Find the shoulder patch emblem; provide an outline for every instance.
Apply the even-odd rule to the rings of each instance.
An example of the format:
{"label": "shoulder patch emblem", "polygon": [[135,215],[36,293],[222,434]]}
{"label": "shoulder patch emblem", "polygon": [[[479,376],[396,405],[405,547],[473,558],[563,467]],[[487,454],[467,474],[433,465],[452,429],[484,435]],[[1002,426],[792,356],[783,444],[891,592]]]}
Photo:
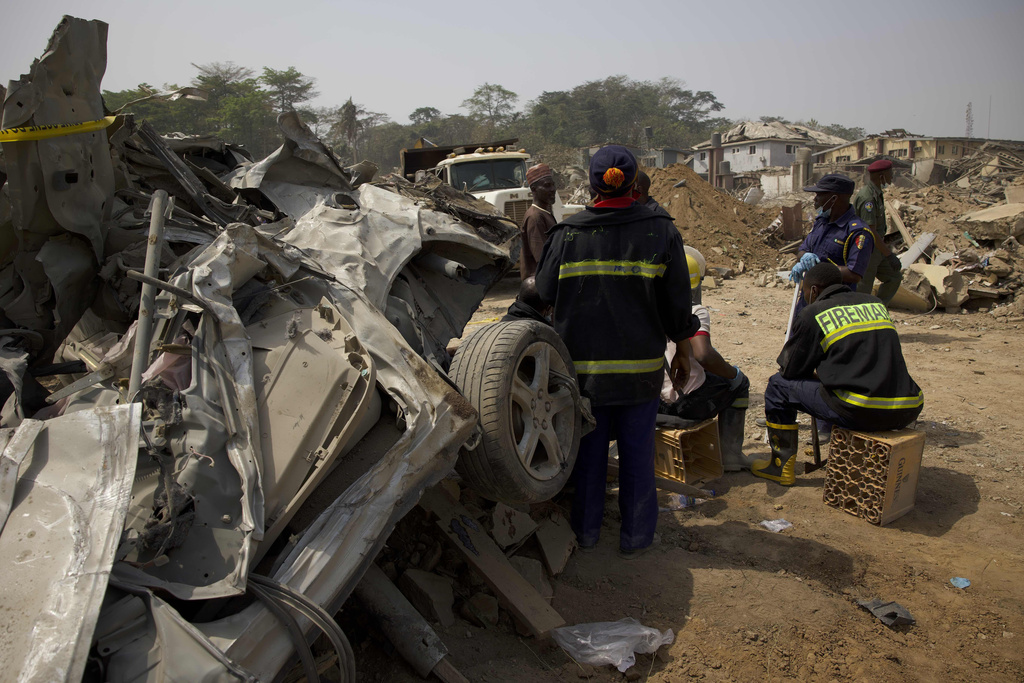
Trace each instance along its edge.
{"label": "shoulder patch emblem", "polygon": [[873,210],[874,207],[873,202],[866,202],[864,206],[865,210]]}
{"label": "shoulder patch emblem", "polygon": [[865,235],[859,235],[856,240],[855,245],[857,249],[863,249],[866,239]]}

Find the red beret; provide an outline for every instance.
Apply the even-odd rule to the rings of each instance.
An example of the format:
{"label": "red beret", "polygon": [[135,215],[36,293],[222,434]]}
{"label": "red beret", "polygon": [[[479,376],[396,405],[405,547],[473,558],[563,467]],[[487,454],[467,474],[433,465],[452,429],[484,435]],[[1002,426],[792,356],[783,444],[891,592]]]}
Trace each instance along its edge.
{"label": "red beret", "polygon": [[869,165],[867,169],[869,173],[870,172],[880,172],[890,170],[893,166],[892,162],[888,160],[878,160]]}

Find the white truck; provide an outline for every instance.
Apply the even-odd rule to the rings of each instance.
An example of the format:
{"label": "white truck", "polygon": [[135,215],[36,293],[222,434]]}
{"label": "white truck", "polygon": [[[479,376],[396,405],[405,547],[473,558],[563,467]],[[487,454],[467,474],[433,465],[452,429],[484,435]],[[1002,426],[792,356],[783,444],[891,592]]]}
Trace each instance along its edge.
{"label": "white truck", "polygon": [[[492,204],[521,227],[526,212],[533,200],[533,195],[526,183],[526,173],[530,156],[524,149],[516,149],[517,138],[485,143],[438,147],[421,138],[415,147],[401,150],[402,173],[408,180],[415,180],[425,173],[431,173],[450,185],[468,192]],[[564,205],[557,192],[552,214],[558,221],[583,209],[582,205]]]}

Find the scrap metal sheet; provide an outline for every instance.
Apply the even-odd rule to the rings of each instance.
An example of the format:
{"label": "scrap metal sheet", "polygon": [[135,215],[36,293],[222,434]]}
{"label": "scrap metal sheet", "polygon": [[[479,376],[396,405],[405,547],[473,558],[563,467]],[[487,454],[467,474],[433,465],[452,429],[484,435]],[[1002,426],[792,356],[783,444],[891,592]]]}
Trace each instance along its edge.
{"label": "scrap metal sheet", "polygon": [[77,681],[81,679],[124,520],[136,467],[142,408],[137,404],[84,410],[43,422],[28,420],[11,436],[8,448],[16,445],[23,430],[36,433],[21,465],[10,514],[0,536],[0,558],[3,580],[0,584],[0,610],[4,617],[0,630],[0,661],[5,663],[0,679],[26,681]]}

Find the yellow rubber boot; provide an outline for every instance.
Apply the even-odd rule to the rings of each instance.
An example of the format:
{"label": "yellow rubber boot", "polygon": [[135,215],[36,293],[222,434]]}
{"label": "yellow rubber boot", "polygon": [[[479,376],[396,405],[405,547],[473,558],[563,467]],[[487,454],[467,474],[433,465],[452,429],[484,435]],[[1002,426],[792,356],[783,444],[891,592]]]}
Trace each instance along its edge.
{"label": "yellow rubber boot", "polygon": [[755,460],[751,466],[751,472],[756,476],[774,481],[784,486],[792,486],[796,480],[795,474],[796,456],[798,448],[798,426],[794,424],[779,424],[767,422],[769,439],[772,451],[771,460]]}

